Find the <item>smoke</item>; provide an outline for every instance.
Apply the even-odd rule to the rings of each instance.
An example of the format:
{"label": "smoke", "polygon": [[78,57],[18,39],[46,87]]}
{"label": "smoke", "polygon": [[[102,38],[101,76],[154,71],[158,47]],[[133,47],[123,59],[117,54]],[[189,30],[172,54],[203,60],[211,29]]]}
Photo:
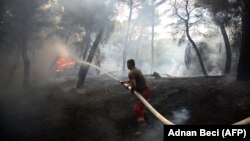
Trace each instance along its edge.
{"label": "smoke", "polygon": [[31,63],[31,77],[32,81],[39,83],[41,83],[49,81],[55,76],[55,62],[57,57],[60,56],[72,56],[72,51],[59,37],[55,36],[53,36],[41,45],[42,46],[33,53],[35,54],[30,57]]}
{"label": "smoke", "polygon": [[58,3],[62,6],[65,11],[70,12],[67,14],[70,14],[68,18],[67,16],[67,22],[72,23],[79,23],[80,25],[84,25],[90,27],[96,24],[100,24],[103,23],[109,15],[112,9],[113,3],[117,0],[107,0],[103,1],[91,0],[76,0],[72,1],[66,0],[60,0]]}
{"label": "smoke", "polygon": [[[186,67],[184,61],[185,45],[179,46],[178,48],[178,43],[172,39],[169,32],[166,32],[165,28],[167,20],[163,18],[160,13],[160,23],[156,25],[155,37],[154,44],[155,47],[154,70],[163,76],[168,75],[177,77],[192,76],[197,76],[202,75],[199,63],[194,64],[196,65],[191,65],[188,71]],[[128,14],[124,12],[129,12],[128,8],[125,8],[124,4],[118,4],[117,7],[119,13],[115,17],[117,21],[116,27],[114,27],[114,32],[110,35],[108,40],[102,46],[100,43],[99,48],[101,49],[101,53],[104,57],[101,61],[101,68],[108,72],[118,72],[122,70],[122,63],[123,51],[125,35],[127,28],[127,22],[123,20],[126,19]],[[142,25],[138,25],[138,12],[135,7],[132,19],[131,28],[130,39],[127,52],[127,59],[131,58],[135,59],[137,67],[141,69],[144,74],[151,74],[151,32],[149,27],[142,27]],[[210,53],[206,64],[209,64],[209,75],[220,75],[223,69],[225,60],[225,54],[224,47],[221,47],[221,51],[218,55],[218,43],[223,39],[216,36],[213,38],[211,38],[205,42],[207,42],[212,53]],[[77,19],[82,20],[82,13],[90,12],[99,2],[90,0],[83,1],[78,0],[74,1],[62,0],[57,3],[63,6],[65,10],[69,10]],[[94,21],[100,19],[95,13],[90,17],[89,21],[94,20]],[[158,11],[165,12],[161,9],[158,9]],[[120,10],[119,12],[119,8],[123,9],[123,12]],[[65,19],[70,21],[72,19]]]}
{"label": "smoke", "polygon": [[175,111],[173,111],[172,116],[172,118],[170,118],[173,123],[181,125],[179,124],[185,124],[185,123],[190,117],[189,111],[185,108],[180,108],[182,109],[179,109]]}
{"label": "smoke", "polygon": [[[84,19],[83,15],[88,15],[91,21],[97,21],[101,19],[97,15],[101,12],[94,12],[94,14],[81,14],[88,12],[93,12],[96,7],[100,6],[98,1],[88,0],[84,1],[78,0],[74,1],[64,0],[51,1],[47,4],[40,7],[45,11],[51,9],[49,12],[50,16],[46,16],[42,18],[42,21],[46,21],[47,17],[56,19],[59,16],[60,21],[54,22],[59,25],[48,27],[42,27],[38,34],[42,39],[42,41],[30,41],[33,48],[29,51],[29,55],[31,64],[31,80],[38,83],[45,82],[53,77],[54,73],[54,68],[55,59],[58,54],[65,56],[72,56],[75,58],[79,58],[79,52],[73,52],[75,46],[83,46],[84,35],[86,30],[83,26],[87,20],[81,21]],[[185,45],[179,47],[177,41],[173,41],[171,34],[165,30],[171,27],[164,28],[168,20],[164,19],[160,13],[160,24],[156,25],[154,45],[155,56],[154,61],[154,70],[164,77],[168,75],[178,77],[198,76],[202,75],[199,63],[191,65],[189,71],[184,62]],[[114,30],[107,40],[102,42],[99,46],[100,51],[103,57],[101,61],[101,68],[105,71],[119,74],[122,69],[123,51],[125,35],[127,26],[126,15],[128,15],[129,9],[123,8],[128,6],[121,5],[116,5],[118,10],[121,6],[124,11],[119,10],[115,18],[116,20]],[[150,27],[139,24],[137,20],[138,16],[138,11],[134,9],[132,18],[130,38],[127,53],[127,58],[134,58],[137,66],[144,74],[151,74],[151,34]],[[206,68],[208,71],[209,75],[222,75],[225,67],[225,59],[226,57],[224,43],[220,31],[217,31],[213,37],[203,38],[194,41],[202,40],[208,44],[209,52],[207,53],[208,57],[205,63]],[[16,71],[16,82],[21,82],[22,78],[22,62],[20,61],[19,63],[21,67]],[[68,26],[62,27],[57,23],[69,24],[75,22],[71,20],[78,20],[79,25],[74,25],[70,30]],[[72,29],[72,32],[66,45],[65,41],[66,34],[68,34]],[[68,20],[63,18],[69,10],[72,15],[68,16]],[[157,11],[163,11],[160,6]],[[213,27],[210,29],[205,30],[213,30],[217,27]],[[95,37],[91,37],[92,42]],[[55,33],[58,29],[59,34]],[[118,19],[122,17],[123,21]],[[76,42],[80,44],[75,45]],[[231,65],[235,64],[233,61]],[[99,16],[103,16],[101,13]],[[203,26],[204,29],[207,26]],[[90,69],[91,72],[94,69]],[[79,24],[83,22],[84,24]]]}
{"label": "smoke", "polygon": [[[141,136],[137,139],[134,140],[138,141],[137,140],[139,141],[141,140],[148,141],[163,141],[164,137],[164,126],[160,121],[156,120],[157,121],[152,121],[147,128],[143,131]],[[172,122],[177,125],[185,124],[185,122],[189,120],[190,116],[190,115],[189,111],[185,108],[181,108],[172,112],[172,117],[169,118],[171,122]]]}
{"label": "smoke", "polygon": [[140,140],[149,141],[163,141],[164,137],[164,126],[160,121],[156,121],[150,124],[153,124],[149,126],[143,133],[140,138],[135,141],[142,141]]}
{"label": "smoke", "polygon": [[[196,41],[196,45],[199,47],[202,58],[203,63],[208,74],[208,75],[212,76],[221,75],[223,74],[225,68],[226,58],[225,46],[224,43],[223,38],[220,32],[216,27],[214,30],[215,31],[211,31],[214,35],[214,36],[207,38],[204,37]],[[191,44],[190,43],[186,46],[191,46],[191,54],[190,52],[191,63],[190,63],[188,68],[185,72],[186,76],[203,76],[203,74],[201,70],[201,66],[198,60],[197,54],[196,53]],[[234,63],[234,62],[235,61],[231,62]]]}

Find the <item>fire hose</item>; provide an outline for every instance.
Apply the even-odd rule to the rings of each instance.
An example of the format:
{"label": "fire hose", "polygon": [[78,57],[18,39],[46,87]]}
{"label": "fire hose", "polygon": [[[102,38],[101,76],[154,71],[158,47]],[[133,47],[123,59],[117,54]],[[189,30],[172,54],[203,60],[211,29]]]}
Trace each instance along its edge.
{"label": "fire hose", "polygon": [[[150,110],[151,113],[160,120],[163,124],[168,125],[175,125],[175,124],[168,120],[164,117],[156,110],[150,105],[152,104],[149,104],[147,100],[146,100],[136,91],[133,92],[141,102],[145,105],[148,110]],[[119,79],[111,75],[105,71],[96,66],[91,64],[87,62],[79,61],[85,64],[89,65],[103,72],[115,80],[121,82]],[[245,119],[244,119],[233,124],[231,125],[237,125],[250,124],[250,117],[249,117]],[[127,89],[131,90],[131,86],[127,85],[129,84],[124,83],[121,85],[124,85]]]}
{"label": "fire hose", "polygon": [[249,125],[250,123],[250,117],[249,117],[247,118],[246,118],[233,124],[234,125]]}
{"label": "fire hose", "polygon": [[[137,97],[147,108],[152,114],[160,120],[163,124],[168,125],[176,125],[164,117],[156,110],[152,107],[150,103],[141,96],[141,94],[140,94],[136,91],[133,92]],[[250,117],[249,117],[245,119],[244,119],[233,124],[231,125],[243,125],[250,124]],[[124,83],[123,85],[129,90],[131,90],[131,86],[127,85],[129,84]]]}
{"label": "fire hose", "polygon": [[[142,97],[141,94],[140,94],[136,91],[133,92],[137,97],[147,108],[152,114],[160,120],[163,124],[168,125],[174,125],[174,123],[172,123],[172,122],[168,120],[164,117],[156,110],[150,105],[152,104],[148,104],[150,103]],[[130,86],[127,84],[123,84],[127,89],[131,90],[131,86]]]}

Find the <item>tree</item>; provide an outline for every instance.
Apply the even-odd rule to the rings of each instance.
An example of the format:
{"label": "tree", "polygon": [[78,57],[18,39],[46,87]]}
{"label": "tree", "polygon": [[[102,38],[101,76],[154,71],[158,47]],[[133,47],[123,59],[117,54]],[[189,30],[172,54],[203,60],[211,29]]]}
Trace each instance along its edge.
{"label": "tree", "polygon": [[124,3],[129,6],[129,14],[127,24],[127,29],[124,43],[123,48],[123,55],[122,66],[122,70],[125,71],[126,65],[127,56],[127,52],[129,45],[129,39],[131,39],[131,21],[133,13],[133,9],[138,6],[140,1],[138,0],[119,0],[123,3]]}
{"label": "tree", "polygon": [[[150,40],[151,54],[150,52],[151,58],[151,72],[153,72],[154,65],[155,61],[155,50],[154,43],[155,33],[154,28],[155,30],[155,25],[160,24],[159,15],[160,14],[156,13],[156,8],[157,10],[158,6],[162,5],[166,0],[159,0],[161,1],[153,0],[143,0],[141,8],[139,9],[138,16],[136,20],[142,27],[143,30],[144,28],[144,34],[145,32],[145,27],[149,27],[150,29],[151,35]],[[137,52],[136,54],[138,54]],[[138,48],[137,49],[138,51]]]}
{"label": "tree", "polygon": [[151,73],[153,73],[154,63],[155,62],[154,59],[154,54],[155,56],[154,49],[154,36],[156,35],[154,35],[155,19],[155,14],[156,8],[165,2],[167,0],[162,0],[158,2],[155,1],[157,0],[151,0],[151,5],[152,15],[152,19],[151,26],[152,32],[151,36],[152,34],[151,41]]}
{"label": "tree", "polygon": [[[228,27],[235,23],[239,24],[240,22],[240,7],[239,0],[233,1],[235,2],[230,2],[227,0],[197,0],[196,5],[198,7],[202,7],[208,9],[212,14],[213,20],[218,27],[220,28],[223,38],[225,46],[226,52],[226,58],[224,74],[229,74],[231,70],[232,58],[232,53],[231,46],[228,35],[226,29],[226,27]],[[237,33],[239,33],[239,31],[234,33],[235,37],[237,37]],[[235,41],[239,40],[237,39],[239,38],[235,38]]]}
{"label": "tree", "polygon": [[238,67],[237,80],[244,81],[249,81],[250,79],[250,56],[250,47],[249,49],[250,43],[249,39],[250,35],[250,25],[249,27],[250,19],[250,1],[248,0],[242,0],[242,42],[240,52],[240,56],[239,63]]}
{"label": "tree", "polygon": [[[78,79],[77,86],[75,87],[79,88],[83,86],[86,78],[86,76],[90,66],[88,64],[91,64],[96,52],[99,45],[103,38],[103,34],[106,33],[107,38],[112,30],[112,21],[111,23],[110,19],[112,16],[112,11],[114,3],[114,0],[108,1],[110,2],[106,5],[104,0],[103,3],[90,1],[86,0],[92,4],[90,8],[88,5],[81,5],[84,10],[86,10],[84,15],[79,15],[81,25],[82,25],[86,32],[87,31],[88,31],[85,37],[87,39],[82,43],[86,45],[83,54],[82,60],[87,63],[87,64],[82,64],[80,65],[80,69],[78,75]],[[97,33],[88,55],[87,54],[90,44],[90,34],[92,31]],[[105,5],[105,7],[102,6]]]}
{"label": "tree", "polygon": [[[200,54],[204,63],[205,63],[206,70],[208,73],[209,74],[217,74],[221,72],[220,67],[220,63],[215,63],[218,62],[213,59],[215,59],[214,55],[218,56],[217,55],[217,51],[216,53],[208,47],[210,47],[208,43],[201,41],[203,42],[198,42],[196,43]],[[196,54],[191,44],[189,42],[185,50],[185,54],[184,59],[185,57],[185,63],[188,70],[193,74],[199,73],[199,70],[195,69],[197,68],[195,67],[199,65],[199,63],[197,59]],[[192,66],[194,67],[191,67]]]}
{"label": "tree", "polygon": [[[206,76],[208,75],[206,70],[200,53],[198,48],[196,44],[192,38],[190,34],[190,28],[194,25],[202,21],[203,20],[203,16],[202,13],[199,13],[194,15],[197,20],[193,22],[191,22],[192,15],[191,15],[194,10],[196,9],[195,7],[191,8],[190,5],[190,0],[185,0],[183,4],[184,5],[181,5],[177,6],[177,4],[176,0],[174,2],[174,6],[175,14],[179,19],[178,23],[181,25],[184,25],[184,30],[185,28],[186,37],[184,33],[182,37],[182,38],[187,37],[189,41],[194,49],[198,58],[201,68],[203,74]],[[179,4],[181,4],[180,2]],[[184,9],[181,9],[182,8]]]}
{"label": "tree", "polygon": [[128,42],[130,30],[131,21],[133,6],[134,3],[133,0],[129,0],[128,4],[129,6],[129,10],[128,23],[126,35],[124,44],[123,57],[123,61],[122,70],[125,71],[126,62],[127,50],[128,46]]}
{"label": "tree", "polygon": [[24,66],[23,75],[23,85],[24,87],[28,87],[30,83],[30,62],[28,54],[29,47],[29,41],[37,30],[38,29],[40,28],[37,18],[40,13],[41,15],[41,11],[39,9],[40,5],[48,1],[39,2],[37,1],[22,0],[24,1],[14,0],[10,0],[8,1],[4,1],[3,6],[2,4],[3,8],[1,14],[1,33],[4,37],[3,42],[4,42],[10,46],[10,48],[14,48],[16,50],[15,61],[11,70],[7,77],[8,77],[9,82],[10,81],[16,70],[18,63],[17,63],[19,59],[19,53],[22,58],[23,66]]}
{"label": "tree", "polygon": [[[104,31],[103,27],[100,26],[99,28],[100,28],[95,40],[91,48],[91,50],[87,59],[87,62],[91,64],[92,61],[94,57],[94,55],[97,49],[102,37]],[[79,78],[77,84],[77,88],[78,88],[82,87],[86,78],[87,73],[90,67],[89,65],[81,65],[79,72]]]}

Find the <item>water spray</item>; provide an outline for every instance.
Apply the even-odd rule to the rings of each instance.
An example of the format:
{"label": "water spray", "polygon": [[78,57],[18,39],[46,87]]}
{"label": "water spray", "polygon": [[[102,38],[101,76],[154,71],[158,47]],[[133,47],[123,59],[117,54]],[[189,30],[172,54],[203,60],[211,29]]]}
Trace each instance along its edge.
{"label": "water spray", "polygon": [[[156,110],[152,107],[150,103],[148,103],[148,101],[143,98],[137,91],[132,92],[137,96],[137,97],[147,108],[152,114],[156,117],[165,125],[175,125],[175,124],[168,120],[164,117]],[[77,62],[81,64],[85,64],[97,69],[106,74],[113,79],[117,81],[124,86],[129,90],[131,90],[131,86],[127,85],[129,84],[123,83],[125,84],[120,83],[121,81],[119,79],[107,72],[102,69],[101,68],[94,65],[85,61],[84,61],[77,59],[78,60]],[[249,117],[245,119],[235,123],[232,125],[240,125],[249,124],[250,122],[250,117]]]}
{"label": "water spray", "polygon": [[80,60],[76,61],[81,64],[85,64],[97,69],[106,74],[110,77],[117,81],[121,81],[119,79],[109,73],[105,71],[99,67],[92,64],[88,62]]}
{"label": "water spray", "polygon": [[[154,116],[155,114],[155,118],[156,116],[163,124],[168,125],[174,125],[174,123],[172,123],[172,122],[168,120],[164,117],[156,110],[149,104],[147,100],[146,100],[136,91],[133,92],[137,97],[148,109],[149,110],[151,111]],[[92,64],[85,61],[79,60],[78,59],[78,63],[83,64],[85,64],[95,68],[101,71],[109,76],[115,80],[119,82],[121,82],[120,80],[109,73],[105,71],[99,67],[96,66]],[[123,85],[129,90],[131,90],[131,86],[128,86],[130,85],[123,83],[125,84],[121,84]]]}
{"label": "water spray", "polygon": [[[141,94],[136,91],[133,92],[140,101],[146,106],[149,111],[165,125],[176,125],[161,115],[158,111],[153,108],[155,107],[152,107],[150,103],[141,96]],[[131,90],[131,86],[127,85],[129,84],[123,83],[125,84],[120,83],[121,81],[116,77],[105,71],[99,67],[85,61],[84,61],[77,59],[77,62],[81,64],[85,64],[97,69],[106,74],[113,79],[117,81],[124,86],[129,90]],[[235,123],[232,125],[240,125],[249,124],[250,122],[250,117],[249,117],[245,119]]]}

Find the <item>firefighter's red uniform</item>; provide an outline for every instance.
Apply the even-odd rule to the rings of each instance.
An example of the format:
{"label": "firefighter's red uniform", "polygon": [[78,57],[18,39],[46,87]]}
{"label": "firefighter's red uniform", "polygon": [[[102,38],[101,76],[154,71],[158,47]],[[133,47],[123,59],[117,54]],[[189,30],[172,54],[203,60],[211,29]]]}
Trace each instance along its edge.
{"label": "firefighter's red uniform", "polygon": [[[143,118],[144,119],[146,111],[146,108],[142,102],[138,99],[137,99],[133,107],[133,109],[135,113],[137,119]],[[146,89],[140,93],[142,95],[144,99],[148,101],[149,99],[150,93],[151,95],[151,90],[148,88]]]}
{"label": "firefighter's red uniform", "polygon": [[[150,94],[150,90],[143,75],[140,70],[135,67],[131,69],[128,75],[130,81],[135,81],[135,90],[139,93],[147,100],[149,99]],[[147,122],[146,124],[145,118],[146,108],[142,102],[138,99],[137,99],[133,107],[137,121],[139,124],[139,126],[146,126]]]}

